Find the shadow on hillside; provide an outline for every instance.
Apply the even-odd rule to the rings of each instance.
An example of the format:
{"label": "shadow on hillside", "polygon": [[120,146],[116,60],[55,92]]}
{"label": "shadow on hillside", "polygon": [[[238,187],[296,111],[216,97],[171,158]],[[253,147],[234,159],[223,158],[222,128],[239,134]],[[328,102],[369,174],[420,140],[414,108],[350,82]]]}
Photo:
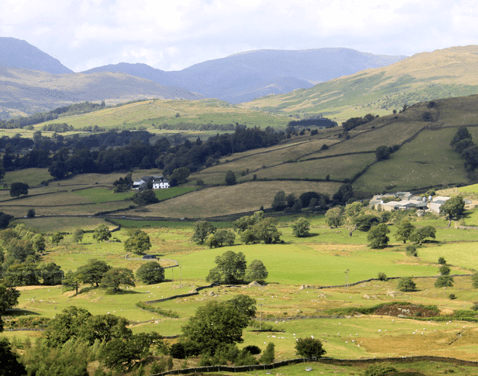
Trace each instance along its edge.
{"label": "shadow on hillside", "polygon": [[14,308],[7,310],[7,315],[15,317],[20,316],[28,316],[26,315],[32,316],[36,316],[40,315],[39,313],[32,311],[24,309],[17,308]]}

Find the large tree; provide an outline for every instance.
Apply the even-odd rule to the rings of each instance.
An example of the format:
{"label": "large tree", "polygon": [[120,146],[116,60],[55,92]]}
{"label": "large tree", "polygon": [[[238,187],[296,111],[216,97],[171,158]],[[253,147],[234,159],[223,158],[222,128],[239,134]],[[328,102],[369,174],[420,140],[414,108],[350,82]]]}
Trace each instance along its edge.
{"label": "large tree", "polygon": [[249,323],[250,319],[247,315],[242,313],[231,304],[227,302],[210,301],[204,306],[197,309],[195,315],[191,317],[186,325],[182,327],[183,335],[196,344],[205,351],[209,351],[211,355],[224,344],[231,344],[243,342],[242,333]]}
{"label": "large tree", "polygon": [[100,225],[96,227],[93,233],[93,239],[94,239],[98,242],[106,241],[106,240],[110,239],[112,235],[111,234],[107,225],[105,224],[100,224]]}
{"label": "large tree", "polygon": [[11,346],[7,338],[0,338],[0,376],[22,376],[27,375],[26,369],[24,365],[19,361],[19,355],[12,351]]}
{"label": "large tree", "polygon": [[395,238],[399,241],[403,241],[405,244],[407,240],[409,240],[411,234],[414,232],[415,228],[408,220],[403,220],[397,226],[397,231],[395,235]]}
{"label": "large tree", "polygon": [[345,218],[344,215],[344,211],[343,207],[339,206],[337,206],[328,210],[325,215],[326,216],[328,225],[332,228],[335,227],[335,228],[341,226],[343,223]]}
{"label": "large tree", "polygon": [[160,283],[164,281],[165,275],[164,269],[158,262],[154,261],[150,261],[140,266],[140,267],[136,272],[136,276],[138,280],[144,283],[149,284],[155,284]]}
{"label": "large tree", "polygon": [[101,283],[101,287],[111,289],[111,291],[115,293],[120,291],[120,286],[124,285],[135,287],[133,272],[129,269],[123,268],[112,268],[104,274]]}
{"label": "large tree", "polygon": [[206,279],[209,282],[229,284],[234,283],[239,283],[243,281],[245,276],[246,268],[247,263],[246,262],[245,255],[241,252],[236,253],[232,251],[228,251],[219,256],[216,257],[215,262],[217,266],[210,270],[209,274]]}
{"label": "large tree", "polygon": [[286,196],[284,191],[278,191],[275,196],[271,205],[273,210],[275,211],[279,211],[283,210],[287,207]]}
{"label": "large tree", "polygon": [[436,229],[432,226],[425,226],[425,227],[417,229],[411,234],[409,239],[414,242],[420,244],[427,238],[431,238],[435,239],[436,237]]}
{"label": "large tree", "polygon": [[136,193],[133,198],[133,202],[138,205],[141,206],[157,203],[159,202],[159,200],[156,195],[154,191],[150,189],[148,189],[141,192]]}
{"label": "large tree", "polygon": [[28,193],[29,185],[21,182],[15,182],[11,184],[10,189],[10,193],[11,197],[15,197],[19,198],[22,195],[27,195]]}
{"label": "large tree", "polygon": [[449,227],[453,218],[459,219],[461,215],[462,215],[464,211],[465,203],[462,196],[458,196],[448,199],[440,208],[440,213],[445,214],[449,221]]}
{"label": "large tree", "polygon": [[229,172],[228,170],[225,177],[225,181],[226,185],[235,185],[236,183],[236,177],[233,171],[229,170]]}
{"label": "large tree", "polygon": [[268,276],[268,272],[266,268],[261,260],[253,260],[247,267],[245,275],[245,280],[249,282],[254,281],[260,282],[264,282],[267,278]]}
{"label": "large tree", "polygon": [[61,346],[72,338],[77,338],[81,332],[83,326],[92,315],[85,309],[71,306],[64,309],[61,313],[57,313],[53,319],[49,323],[44,334],[48,344],[51,347],[57,347]]}
{"label": "large tree", "polygon": [[217,228],[213,225],[206,221],[198,221],[195,225],[195,231],[192,237],[193,241],[199,244],[203,244],[209,234],[212,234],[216,232]]}
{"label": "large tree", "polygon": [[309,235],[310,233],[310,223],[307,219],[303,218],[299,218],[297,221],[292,224],[292,228],[294,236],[299,237],[305,237]]}
{"label": "large tree", "polygon": [[379,248],[383,248],[387,246],[389,239],[387,235],[390,231],[387,225],[382,223],[372,227],[369,232],[367,238],[370,242],[369,246],[375,249]]}
{"label": "large tree", "polygon": [[0,283],[0,332],[4,331],[3,330],[3,322],[1,317],[6,314],[7,310],[18,304],[18,299],[21,293],[12,287],[7,287]]}
{"label": "large tree", "polygon": [[139,230],[130,235],[130,236],[124,243],[124,248],[126,252],[133,252],[139,254],[143,254],[151,248],[151,244],[149,236],[143,231]]}
{"label": "large tree", "polygon": [[106,262],[94,259],[90,259],[87,264],[82,266],[78,268],[76,273],[80,280],[84,283],[90,283],[92,286],[95,285],[98,287],[104,275],[107,271],[111,269],[111,266],[107,265]]}

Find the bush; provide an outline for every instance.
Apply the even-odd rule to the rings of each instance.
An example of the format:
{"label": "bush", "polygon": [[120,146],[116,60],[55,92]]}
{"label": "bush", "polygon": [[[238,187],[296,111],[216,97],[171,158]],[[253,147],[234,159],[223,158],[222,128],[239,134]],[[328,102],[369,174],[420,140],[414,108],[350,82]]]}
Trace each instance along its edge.
{"label": "bush", "polygon": [[327,352],[323,348],[323,346],[320,340],[312,338],[299,338],[297,341],[295,346],[297,355],[307,358],[312,358],[314,357],[319,358]]}
{"label": "bush", "polygon": [[144,264],[140,266],[140,268],[136,271],[136,275],[137,279],[144,283],[149,284],[155,284],[160,283],[164,281],[164,269],[158,262],[152,261]]}
{"label": "bush", "polygon": [[446,265],[446,261],[443,257],[439,257],[438,259],[438,263],[442,265]]}
{"label": "bush", "polygon": [[253,345],[249,345],[243,348],[245,349],[242,350],[245,350],[249,352],[253,355],[257,355],[261,353],[262,350],[257,346]]}
{"label": "bush", "polygon": [[383,364],[373,364],[368,367],[364,374],[364,376],[385,376],[393,372],[397,372],[395,368],[391,366]]}
{"label": "bush", "polygon": [[184,347],[181,343],[176,343],[170,346],[169,353],[173,358],[180,359],[185,359],[186,355]]}
{"label": "bush", "polygon": [[388,278],[387,277],[385,273],[381,272],[379,273],[378,274],[378,279],[381,281],[387,281]]}
{"label": "bush", "polygon": [[27,217],[30,218],[34,218],[36,213],[35,214],[35,209],[32,208],[28,210],[27,213]]}
{"label": "bush", "polygon": [[452,277],[448,275],[442,275],[436,279],[434,286],[437,288],[448,287],[453,287],[453,283],[454,281]]}
{"label": "bush", "polygon": [[478,311],[478,304],[476,301],[471,308],[472,311]]}
{"label": "bush", "polygon": [[401,277],[399,281],[397,286],[400,291],[404,292],[408,292],[413,291],[416,289],[416,285],[413,281],[411,277]]}
{"label": "bush", "polygon": [[266,364],[270,364],[274,362],[275,358],[275,344],[271,342],[270,341],[267,345],[266,349],[263,354],[260,360],[261,363]]}
{"label": "bush", "polygon": [[413,245],[409,245],[406,247],[406,251],[407,255],[417,257],[418,255],[416,248],[417,247]]}
{"label": "bush", "polygon": [[451,300],[453,300],[457,299],[456,295],[455,294],[451,294],[447,297]]}
{"label": "bush", "polygon": [[450,273],[450,268],[445,265],[444,265],[440,267],[439,270],[440,275],[445,276],[445,275],[449,275]]}

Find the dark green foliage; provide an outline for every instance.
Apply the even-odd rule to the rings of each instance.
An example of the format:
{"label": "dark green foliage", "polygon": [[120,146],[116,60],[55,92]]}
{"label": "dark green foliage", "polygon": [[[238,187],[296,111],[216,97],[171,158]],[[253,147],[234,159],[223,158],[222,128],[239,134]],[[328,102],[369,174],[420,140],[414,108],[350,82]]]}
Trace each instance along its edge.
{"label": "dark green foliage", "polygon": [[256,300],[252,298],[247,295],[240,294],[235,296],[235,297],[231,299],[226,301],[229,304],[238,312],[250,318],[254,318],[257,310],[256,304]]}
{"label": "dark green foliage", "polygon": [[179,342],[171,345],[169,349],[169,353],[173,358],[178,359],[185,359],[186,355],[186,352],[183,344]]}
{"label": "dark green foliage", "polygon": [[258,243],[262,241],[267,244],[275,243],[279,241],[282,234],[277,229],[277,221],[272,218],[264,218],[264,214],[262,211],[258,211],[251,216],[244,216],[234,222],[234,226],[239,232],[242,241],[247,244],[252,243]]}
{"label": "dark green foliage", "polygon": [[388,243],[389,239],[387,235],[390,231],[387,225],[382,223],[372,227],[369,232],[367,238],[370,242],[369,246],[374,249],[377,249],[386,247]]}
{"label": "dark green foliage", "polygon": [[210,248],[215,248],[225,246],[231,246],[234,244],[236,235],[235,234],[235,233],[229,230],[221,229],[213,233],[208,236],[205,242]]}
{"label": "dark green foliage", "polygon": [[254,356],[249,352],[248,351],[243,349],[238,355],[235,360],[235,366],[237,366],[254,365],[258,363],[258,362]]}
{"label": "dark green foliage", "polygon": [[181,168],[174,169],[173,173],[171,177],[171,178],[175,178],[177,180],[178,184],[182,184],[186,182],[187,182],[187,178],[188,178],[190,174],[190,170],[188,168],[184,167],[179,167]]}
{"label": "dark green foliage", "polygon": [[7,310],[18,304],[18,299],[21,293],[15,289],[11,287],[7,287],[0,283],[0,332],[4,331],[3,330],[3,322],[1,316],[6,314]]}
{"label": "dark green foliage", "polygon": [[154,261],[150,261],[140,266],[140,267],[136,272],[136,278],[140,281],[147,284],[155,284],[160,283],[164,281],[164,273],[165,275],[164,269],[159,263]]}
{"label": "dark green foliage", "polygon": [[26,217],[27,215],[27,218],[34,218],[36,213],[35,214],[35,209],[31,208],[32,209],[28,209],[27,213]]}
{"label": "dark green foliage", "polygon": [[74,240],[77,244],[83,240],[84,234],[84,230],[79,228],[76,228],[73,234],[73,242]]}
{"label": "dark green foliage", "polygon": [[171,310],[167,310],[163,309],[160,307],[149,304],[142,302],[137,302],[135,305],[140,308],[148,311],[156,313],[162,316],[173,318],[179,318],[180,316],[175,312]]}
{"label": "dark green foliage", "polygon": [[377,146],[375,153],[377,161],[380,161],[385,160],[390,158],[390,148],[386,146],[379,146],[378,148]]}
{"label": "dark green foliage", "polygon": [[78,337],[85,341],[90,345],[94,344],[96,340],[103,342],[108,342],[115,338],[129,338],[132,334],[131,330],[127,327],[129,323],[125,318],[109,314],[101,315],[90,316],[81,326],[78,332]]}
{"label": "dark green foliage", "polygon": [[2,212],[0,212],[0,229],[4,229],[8,227],[10,221],[14,218],[12,215],[6,214]]}
{"label": "dark green foliage", "polygon": [[111,292],[116,293],[120,291],[120,286],[123,285],[135,287],[133,272],[129,269],[123,268],[112,268],[105,273],[101,281],[101,287],[109,289]]}
{"label": "dark green foliage", "polygon": [[474,288],[478,288],[478,272],[472,275],[472,287]]}
{"label": "dark green foliage", "polygon": [[112,236],[107,225],[105,224],[100,224],[100,225],[96,227],[93,233],[93,239],[94,239],[98,242],[109,240]]}
{"label": "dark green foliage", "polygon": [[89,283],[93,286],[99,287],[99,283],[100,283],[104,275],[107,271],[111,269],[111,266],[107,265],[104,261],[94,259],[90,259],[87,264],[82,266],[78,268],[76,273],[79,279],[84,283]]}
{"label": "dark green foliage", "polygon": [[217,266],[210,270],[209,274],[206,279],[209,283],[210,282],[225,284],[233,284],[242,282],[244,280],[246,269],[246,262],[244,254],[241,252],[236,253],[232,251],[228,251],[219,256],[216,257],[215,262]]}
{"label": "dark green foliage", "polygon": [[411,234],[414,232],[415,228],[408,220],[402,220],[398,226],[397,224],[397,231],[395,235],[395,238],[399,241],[403,241],[405,244],[407,240],[409,240]]}
{"label": "dark green foliage", "polygon": [[450,269],[448,266],[444,265],[442,265],[439,269],[439,271],[440,275],[444,276],[445,275],[449,275],[451,270]]}
{"label": "dark green foliage", "polygon": [[25,262],[28,257],[35,256],[35,252],[31,241],[26,239],[19,239],[16,237],[9,239],[9,241],[3,243],[6,245],[8,257],[16,260],[20,262]]}
{"label": "dark green foliage", "polygon": [[248,325],[250,318],[236,310],[231,304],[225,302],[209,301],[205,306],[199,307],[196,311],[195,315],[191,317],[186,325],[182,327],[183,334],[190,340],[198,344],[204,351],[208,351],[213,355],[222,344],[232,344],[242,342],[242,332]]}
{"label": "dark green foliage", "polygon": [[22,195],[27,195],[29,187],[28,184],[27,184],[20,182],[15,182],[11,184],[10,189],[10,196],[13,197],[19,197]]}
{"label": "dark green foliage", "polygon": [[461,154],[466,149],[475,145],[471,139],[463,139],[453,145],[454,150],[459,153]]}
{"label": "dark green foliage", "polygon": [[235,185],[236,183],[236,177],[233,171],[229,170],[229,172],[228,170],[225,177],[225,181],[226,185]]}
{"label": "dark green foliage", "polygon": [[287,195],[285,199],[286,199],[287,206],[290,208],[292,208],[297,201],[297,199],[294,193],[289,193],[291,194]]}
{"label": "dark green foliage", "polygon": [[327,352],[323,348],[322,341],[312,338],[308,337],[306,338],[299,338],[296,343],[295,347],[297,355],[301,356],[305,358],[319,358]]}
{"label": "dark green foliage", "polygon": [[52,244],[58,245],[60,242],[60,241],[64,239],[64,236],[60,233],[58,232],[53,234],[51,240]]}
{"label": "dark green foliage", "polygon": [[425,227],[418,229],[417,229],[411,234],[409,239],[414,242],[420,244],[427,238],[431,238],[435,239],[436,237],[436,229],[432,226],[425,226]]}
{"label": "dark green foliage", "polygon": [[451,300],[453,300],[457,299],[456,295],[455,294],[451,294],[447,297]]}
{"label": "dark green foliage", "polygon": [[450,221],[454,218],[458,218],[457,219],[462,215],[464,211],[465,203],[462,196],[458,196],[448,199],[440,208],[440,213],[445,214]]}
{"label": "dark green foliage", "polygon": [[133,252],[137,254],[143,254],[151,248],[150,238],[145,232],[140,230],[135,230],[131,235],[124,243],[125,252]]}
{"label": "dark green foliage", "polygon": [[49,347],[58,347],[62,345],[72,338],[78,338],[83,326],[91,316],[91,313],[84,309],[73,306],[71,306],[64,309],[62,313],[56,314],[54,318],[50,322],[44,334]]}
{"label": "dark green foliage", "polygon": [[149,352],[149,348],[150,344],[147,338],[139,335],[135,335],[127,339],[119,338],[114,338],[104,346],[99,355],[99,360],[108,368],[123,371],[131,369],[134,364],[146,356]]}
{"label": "dark green foliage", "polygon": [[163,357],[160,361],[153,363],[150,370],[151,374],[155,375],[163,372],[166,370],[166,361]]}
{"label": "dark green foliage", "polygon": [[368,114],[363,117],[356,117],[348,119],[347,121],[342,123],[342,128],[346,131],[348,131],[358,126],[369,122],[375,119],[379,115],[375,116],[371,114]]}
{"label": "dark green foliage", "polygon": [[19,356],[12,351],[10,343],[7,338],[0,338],[0,376],[22,376],[27,374],[25,367],[19,360]]}
{"label": "dark green foliage", "polygon": [[446,261],[444,257],[439,257],[438,260],[438,264],[442,265],[446,265]]}
{"label": "dark green foliage", "polygon": [[243,348],[243,350],[245,350],[252,354],[253,355],[257,355],[261,353],[261,349],[257,346],[253,345],[248,345]]}
{"label": "dark green foliage", "polygon": [[389,365],[378,363],[380,364],[375,364],[368,366],[367,370],[365,371],[364,376],[385,376],[393,374],[395,374],[396,370],[395,368]]}
{"label": "dark green foliage", "polygon": [[57,285],[61,284],[63,275],[60,266],[52,262],[53,263],[43,264],[39,266],[38,273],[42,281],[42,285]]}
{"label": "dark green foliage", "polygon": [[208,235],[216,232],[217,228],[213,225],[206,221],[198,221],[195,225],[195,231],[192,237],[192,240],[198,244],[203,244]]}
{"label": "dark green foliage", "polygon": [[379,272],[378,275],[378,279],[382,281],[387,281],[388,278],[387,277],[385,273],[381,272]]}
{"label": "dark green foliage", "polygon": [[453,283],[454,281],[452,277],[448,275],[442,275],[436,279],[434,286],[437,288],[446,287],[453,287]]}
{"label": "dark green foliage", "polygon": [[354,219],[354,223],[356,227],[357,230],[365,232],[369,231],[373,225],[380,223],[380,219],[376,216],[371,214],[365,214],[367,215],[362,215],[357,217]]}
{"label": "dark green foliage", "polygon": [[35,234],[31,240],[34,251],[41,254],[45,251],[46,245],[46,240],[42,234]]}
{"label": "dark green foliage", "polygon": [[478,311],[478,303],[475,302],[472,306],[471,309],[473,311]]}
{"label": "dark green foliage", "polygon": [[400,278],[397,286],[400,291],[405,292],[415,291],[416,287],[416,285],[413,281],[411,277],[404,277]]}
{"label": "dark green foliage", "polygon": [[344,217],[344,211],[343,207],[339,206],[335,206],[337,207],[332,208],[327,211],[325,215],[327,219],[327,222],[330,227],[338,227],[342,225],[345,218]]}
{"label": "dark green foliage", "polygon": [[271,206],[274,211],[280,211],[284,210],[287,206],[286,198],[285,193],[284,191],[278,191],[274,198],[274,199]]}
{"label": "dark green foliage", "polygon": [[157,203],[159,202],[159,200],[153,190],[149,189],[136,193],[133,197],[133,202],[138,205],[141,206]]}
{"label": "dark green foliage", "polygon": [[294,236],[299,237],[307,237],[310,233],[310,224],[308,220],[304,218],[300,218],[295,222],[293,223],[291,227],[292,227]]}
{"label": "dark green foliage", "polygon": [[36,285],[40,284],[38,277],[37,265],[32,263],[24,263],[20,264],[13,264],[9,266],[7,270],[4,274],[4,278],[6,285],[11,286],[25,286]]}
{"label": "dark green foliage", "polygon": [[417,251],[416,246],[412,245],[408,245],[406,248],[406,251],[407,255],[417,257],[418,255]]}
{"label": "dark green foliage", "polygon": [[248,266],[246,270],[245,279],[246,281],[250,282],[255,281],[263,283],[266,280],[268,276],[268,272],[266,268],[261,260],[253,260]]}
{"label": "dark green foliage", "polygon": [[308,192],[303,193],[299,196],[299,200],[301,201],[303,207],[305,208],[310,206],[310,204],[311,200],[315,198],[318,203],[322,198],[325,202],[326,205],[330,200],[328,196],[329,195],[326,195],[311,191]]}
{"label": "dark green foliage", "polygon": [[457,131],[452,140],[450,144],[453,148],[455,144],[465,139],[472,139],[472,137],[467,128],[465,127],[460,127]]}
{"label": "dark green foliage", "polygon": [[260,360],[260,363],[265,364],[270,364],[274,362],[275,358],[275,344],[271,342],[270,341],[267,345],[266,349],[263,354]]}

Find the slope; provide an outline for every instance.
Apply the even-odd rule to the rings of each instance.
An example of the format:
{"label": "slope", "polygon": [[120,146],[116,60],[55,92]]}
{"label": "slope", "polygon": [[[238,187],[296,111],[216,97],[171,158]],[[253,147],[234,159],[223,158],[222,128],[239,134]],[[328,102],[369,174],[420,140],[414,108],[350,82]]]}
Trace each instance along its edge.
{"label": "slope", "polygon": [[152,81],[119,73],[106,73],[84,74],[77,73],[57,75],[33,70],[3,67],[0,66],[0,105],[6,113],[11,109],[28,114],[44,110],[48,110],[68,104],[85,101],[105,101],[110,104],[145,98],[176,99],[187,99],[194,100],[202,98],[202,96],[183,89],[163,86]]}
{"label": "slope", "polygon": [[184,87],[189,90],[203,94],[207,97],[216,98],[233,103],[244,102],[263,95],[287,93],[299,88],[310,88],[314,83],[328,80],[360,71],[365,69],[383,66],[390,64],[404,58],[404,56],[397,56],[375,55],[345,48],[324,48],[307,50],[264,50],[250,51],[229,56],[224,58],[211,60],[200,63],[179,71],[168,72],[153,68],[144,64],[133,64],[123,63],[94,68],[83,73],[108,72],[121,72],[140,77],[149,79],[164,85]]}
{"label": "slope", "polygon": [[456,47],[417,54],[385,67],[367,70],[319,84],[310,89],[304,90],[297,90],[288,94],[267,96],[240,105],[244,108],[255,108],[277,113],[320,113],[339,122],[355,116],[361,116],[371,112],[381,115],[389,114],[395,109],[400,110],[403,106],[439,98],[444,98],[475,94],[478,93],[478,45],[473,45],[462,47]]}

